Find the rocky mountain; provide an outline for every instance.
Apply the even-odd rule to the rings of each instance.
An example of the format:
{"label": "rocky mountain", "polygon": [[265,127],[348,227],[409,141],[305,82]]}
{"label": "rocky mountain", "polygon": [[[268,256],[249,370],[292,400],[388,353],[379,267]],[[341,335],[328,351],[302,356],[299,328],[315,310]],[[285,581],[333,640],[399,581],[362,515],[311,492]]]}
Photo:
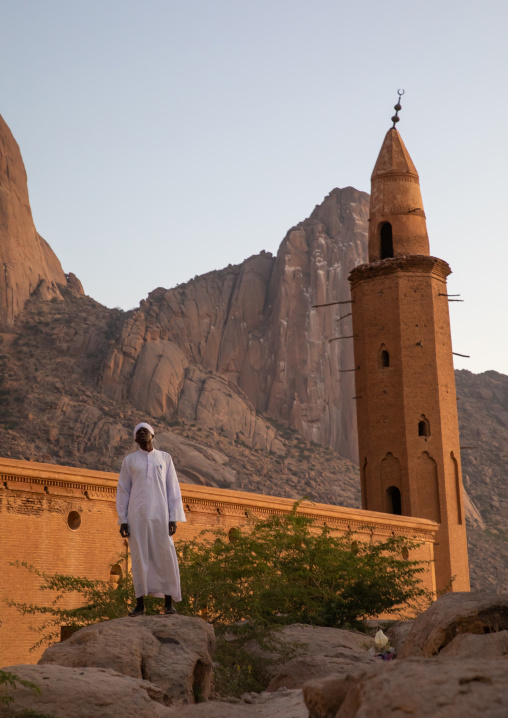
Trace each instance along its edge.
{"label": "rocky mountain", "polygon": [[468,528],[468,541],[470,558],[472,587],[477,589],[485,587],[505,591],[508,584],[508,400],[508,376],[492,371],[477,375],[467,371],[456,371],[456,378],[461,444],[461,455],[464,486],[470,500]]}
{"label": "rocky mountain", "polygon": [[[115,471],[132,446],[131,429],[138,421],[148,418],[157,430],[159,447],[171,451],[184,481],[297,498],[304,496],[326,503],[359,506],[353,373],[341,372],[353,365],[352,342],[334,337],[350,335],[348,271],[366,257],[368,195],[351,188],[333,190],[308,218],[288,231],[275,258],[264,251],[237,265],[207,274],[172,289],[157,288],[132,312],[106,308],[85,295],[75,275],[64,275],[54,254],[35,231],[29,206],[24,169],[17,145],[3,122],[0,131],[0,259],[5,269],[0,287],[0,455]],[[463,454],[473,587],[504,588],[508,567],[505,530],[508,493],[506,485],[508,432],[508,377],[491,372],[480,375],[456,372]],[[338,300],[346,304],[315,308]]]}
{"label": "rocky mountain", "polygon": [[133,450],[132,427],[147,416],[157,432],[157,445],[174,456],[179,475],[189,483],[226,487],[296,498],[306,495],[315,500],[352,506],[359,505],[360,497],[356,466],[327,448],[305,441],[296,431],[252,411],[265,436],[271,438],[271,447],[251,446],[219,425],[209,428],[173,417],[159,417],[138,409],[128,400],[108,398],[97,386],[101,368],[112,347],[117,344],[125,318],[121,311],[106,309],[88,297],[82,297],[62,288],[63,301],[43,301],[36,297],[29,299],[12,332],[0,334],[0,455],[118,472],[123,455]]}
{"label": "rocky mountain", "polygon": [[[61,298],[58,285],[66,285],[67,280],[59,261],[49,245],[36,231],[33,220],[28,196],[26,172],[18,145],[2,117],[0,116],[0,297],[0,328],[7,329],[13,325],[15,319],[22,309],[26,300],[35,292],[43,299]],[[80,286],[75,277],[70,280],[74,287],[79,290]]]}
{"label": "rocky mountain", "polygon": [[353,365],[352,341],[328,341],[337,334],[352,335],[349,316],[338,325],[342,316],[349,313],[348,304],[314,308],[315,304],[349,300],[348,272],[357,264],[365,260],[368,211],[368,195],[351,188],[333,190],[308,219],[291,229],[283,240],[276,258],[264,251],[239,265],[209,273],[173,289],[155,289],[137,310],[124,316],[119,342],[111,347],[101,370],[99,388],[115,401],[127,399],[137,408],[155,416],[180,418],[208,428],[222,428],[227,434],[252,446],[278,451],[272,435],[256,417],[258,411],[295,429],[305,438],[331,448],[353,461],[357,455],[353,375],[337,371]]}

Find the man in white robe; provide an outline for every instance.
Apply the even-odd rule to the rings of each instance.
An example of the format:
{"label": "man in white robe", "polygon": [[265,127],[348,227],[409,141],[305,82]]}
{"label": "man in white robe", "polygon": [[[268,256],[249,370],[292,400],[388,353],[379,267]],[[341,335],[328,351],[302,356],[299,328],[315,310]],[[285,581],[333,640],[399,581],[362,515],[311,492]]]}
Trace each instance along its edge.
{"label": "man in white robe", "polygon": [[133,582],[137,605],[128,615],[136,616],[144,614],[144,595],[150,595],[165,598],[164,614],[176,613],[171,601],[181,601],[180,579],[177,557],[172,537],[176,530],[176,522],[186,521],[182,503],[180,488],[171,455],[153,448],[154,431],[148,423],[141,423],[134,428],[134,438],[140,449],[126,457],[123,461],[119,477],[116,500],[121,536],[129,538]]}

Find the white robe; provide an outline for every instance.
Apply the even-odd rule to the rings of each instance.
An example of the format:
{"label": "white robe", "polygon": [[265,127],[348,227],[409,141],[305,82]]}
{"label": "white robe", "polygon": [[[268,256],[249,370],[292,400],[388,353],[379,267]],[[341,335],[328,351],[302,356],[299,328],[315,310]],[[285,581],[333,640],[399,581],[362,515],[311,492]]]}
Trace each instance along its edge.
{"label": "white robe", "polygon": [[119,518],[118,524],[127,523],[130,531],[129,544],[131,556],[133,581],[136,597],[150,594],[159,597],[170,594],[175,601],[181,601],[180,581],[177,557],[173,541],[168,532],[169,521],[186,522],[176,471],[170,455],[155,449],[150,452],[139,449],[123,460],[118,482],[116,503]]}

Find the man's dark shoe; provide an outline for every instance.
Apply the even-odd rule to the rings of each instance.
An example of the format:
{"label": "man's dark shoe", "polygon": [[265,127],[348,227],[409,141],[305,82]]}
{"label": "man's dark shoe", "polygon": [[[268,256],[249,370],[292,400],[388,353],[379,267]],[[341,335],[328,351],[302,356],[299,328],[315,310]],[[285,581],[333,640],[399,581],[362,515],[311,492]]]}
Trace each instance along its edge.
{"label": "man's dark shoe", "polygon": [[176,608],[173,606],[169,607],[165,607],[164,610],[164,615],[169,615],[176,614],[177,612]]}
{"label": "man's dark shoe", "polygon": [[137,606],[127,614],[131,617],[136,617],[144,614],[146,612],[145,611],[144,607],[139,607]]}

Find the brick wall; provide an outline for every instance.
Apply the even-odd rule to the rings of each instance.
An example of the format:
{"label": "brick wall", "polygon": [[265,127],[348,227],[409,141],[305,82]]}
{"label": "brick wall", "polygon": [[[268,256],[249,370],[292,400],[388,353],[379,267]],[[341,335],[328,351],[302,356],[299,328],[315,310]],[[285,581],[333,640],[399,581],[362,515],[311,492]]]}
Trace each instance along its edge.
{"label": "brick wall", "polygon": [[[29,651],[39,637],[29,627],[41,625],[44,619],[29,615],[23,616],[5,604],[9,600],[30,603],[50,602],[52,597],[39,591],[37,576],[10,565],[12,561],[26,562],[45,572],[58,572],[105,580],[109,578],[111,565],[117,563],[126,566],[126,542],[119,536],[115,503],[116,474],[10,460],[0,459],[0,630],[0,666],[37,662],[43,650]],[[181,484],[187,522],[179,524],[176,540],[194,538],[205,528],[229,528],[248,523],[250,516],[264,517],[291,511],[293,500],[241,492]],[[362,540],[381,539],[394,533],[416,538],[422,544],[413,557],[432,562],[424,580],[428,588],[435,590],[433,555],[436,524],[430,521],[303,502],[298,511],[327,524],[338,533],[352,529]],[[76,529],[69,526],[70,513],[79,514],[80,524]]]}

